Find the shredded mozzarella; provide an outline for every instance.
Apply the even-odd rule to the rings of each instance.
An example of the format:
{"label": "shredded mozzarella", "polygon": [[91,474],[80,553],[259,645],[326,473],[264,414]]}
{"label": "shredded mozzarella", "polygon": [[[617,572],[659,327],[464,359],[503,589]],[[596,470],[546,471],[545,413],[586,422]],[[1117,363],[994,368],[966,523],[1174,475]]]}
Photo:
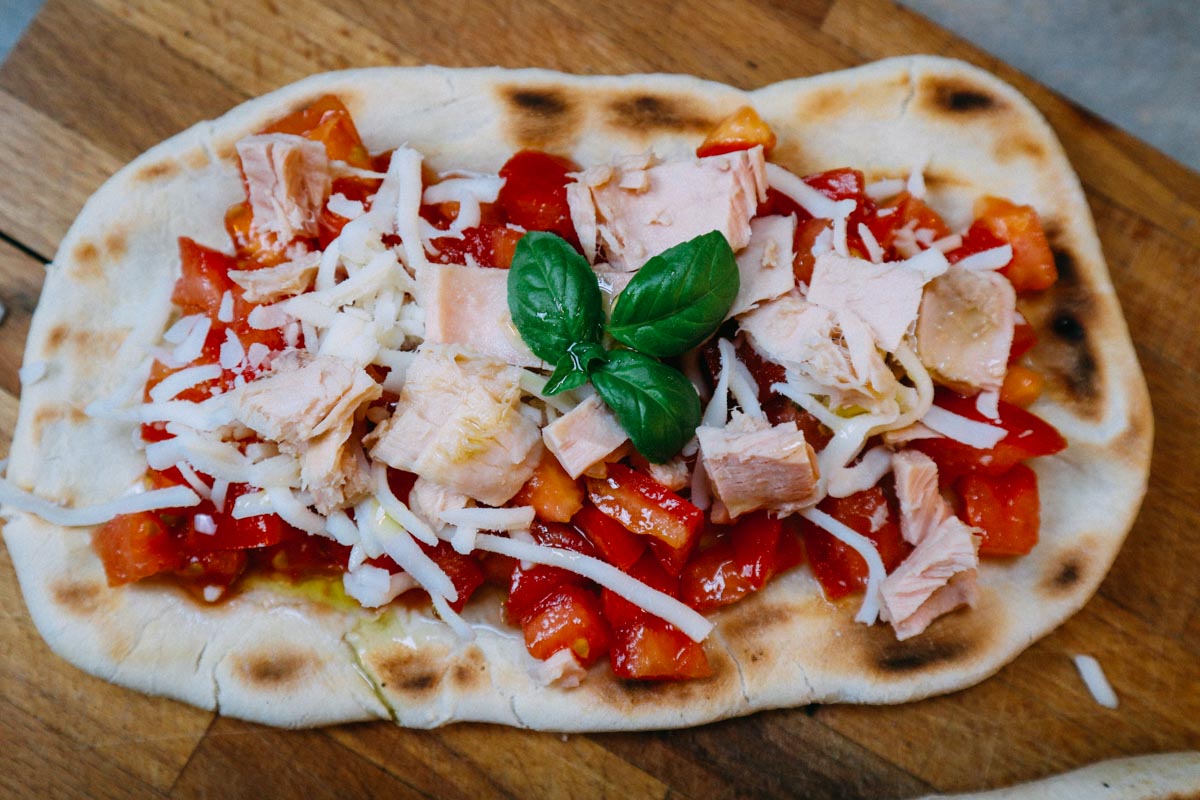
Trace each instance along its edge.
{"label": "shredded mozzarella", "polygon": [[171,400],[184,391],[204,382],[220,378],[222,373],[222,365],[214,364],[205,365],[185,368],[171,374],[150,389],[149,396],[153,402],[159,403]]}
{"label": "shredded mozzarella", "polygon": [[240,340],[232,329],[226,329],[226,340],[221,345],[219,353],[219,362],[222,369],[231,370],[242,364],[246,356],[245,350]]}
{"label": "shredded mozzarella", "polygon": [[119,515],[170,508],[191,507],[200,504],[200,497],[188,487],[179,486],[128,495],[108,502],[92,506],[69,508],[53,503],[21,489],[6,479],[0,479],[0,503],[15,509],[33,514],[48,522],[65,527],[82,527],[98,525],[108,521]]}
{"label": "shredded mozzarella", "polygon": [[173,366],[183,366],[196,360],[202,353],[205,342],[211,326],[211,320],[203,315],[195,324],[191,326],[186,336],[169,355]]}
{"label": "shredded mozzarella", "polygon": [[1108,681],[1099,663],[1093,656],[1078,654],[1073,656],[1073,660],[1080,675],[1092,696],[1098,704],[1110,709],[1118,708],[1119,702],[1117,696],[1111,685]]}
{"label": "shredded mozzarella", "polygon": [[957,262],[956,266],[962,269],[981,271],[997,270],[1006,266],[1012,261],[1013,253],[1012,245],[1006,244],[1001,246],[982,251],[966,257]]}
{"label": "shredded mozzarella", "polygon": [[467,526],[482,530],[505,531],[529,529],[534,520],[535,510],[531,505],[508,508],[496,508],[476,507],[446,510],[440,513],[440,519],[450,525]]}
{"label": "shredded mozzarella", "polygon": [[882,263],[884,256],[884,252],[882,248],[868,226],[864,223],[858,223],[857,227],[857,231],[867,250],[870,261],[874,263]]}
{"label": "shredded mozzarella", "polygon": [[211,500],[211,489],[202,481],[197,473],[185,462],[179,462],[175,466],[183,478],[202,499]]}
{"label": "shredded mozzarella", "polygon": [[350,200],[343,193],[332,193],[326,204],[326,208],[332,213],[345,219],[352,220],[361,216],[365,211],[365,206],[361,201],[355,200]]}
{"label": "shredded mozzarella", "polygon": [[389,516],[378,503],[372,503],[375,512],[367,514],[364,522],[372,531],[384,552],[417,581],[432,596],[439,595],[452,602],[458,599],[458,592],[450,578],[418,545],[408,531]]}
{"label": "shredded mozzarella", "polygon": [[977,395],[976,402],[976,409],[987,418],[994,420],[999,420],[999,412],[998,405],[1000,398],[1000,393],[997,389],[988,391],[982,391]]}
{"label": "shredded mozzarella", "polygon": [[491,534],[479,534],[476,538],[477,549],[501,554],[532,563],[560,567],[584,576],[617,594],[651,614],[672,624],[694,641],[702,641],[712,631],[713,623],[683,603],[633,578],[626,573],[600,560],[576,552],[542,545],[530,544]]}
{"label": "shredded mozzarella", "polygon": [[868,567],[868,581],[863,602],[855,618],[858,623],[873,624],[878,617],[880,606],[880,588],[886,576],[886,571],[878,551],[871,540],[818,509],[811,508],[799,512],[802,516],[855,550],[864,560]]}
{"label": "shredded mozzarella", "polygon": [[217,315],[218,321],[228,323],[233,321],[233,298],[231,290],[226,290],[222,296]]}
{"label": "shredded mozzarella", "polygon": [[327,523],[325,518],[309,509],[305,504],[298,499],[291,489],[284,487],[266,489],[268,498],[276,513],[290,525],[311,534],[323,535],[326,531]]}
{"label": "shredded mozzarella", "polygon": [[923,174],[928,164],[928,159],[926,159],[914,167],[906,183],[906,190],[913,198],[922,199],[926,196],[926,185]]}
{"label": "shredded mozzarella", "polygon": [[877,485],[881,479],[891,471],[891,452],[885,446],[878,446],[864,453],[859,463],[852,467],[845,467],[835,471],[828,477],[828,495],[839,498],[847,497],[858,492],[867,490]]}
{"label": "shredded mozzarella", "polygon": [[172,344],[180,344],[185,340],[198,322],[206,316],[199,313],[182,317],[169,327],[162,337],[165,342]]}
{"label": "shredded mozzarella", "polygon": [[371,467],[376,499],[390,518],[402,526],[423,543],[432,546],[437,544],[438,540],[434,532],[427,523],[416,515],[391,491],[387,477],[387,466],[381,462],[375,462]]}
{"label": "shredded mozzarella", "polygon": [[216,509],[220,513],[224,513],[226,498],[229,486],[229,482],[226,480],[214,480],[211,491],[211,499]]}
{"label": "shredded mozzarella", "polygon": [[454,527],[453,533],[449,540],[453,549],[461,554],[470,554],[475,548],[476,540],[479,530],[474,528],[463,525],[459,525]]}
{"label": "shredded mozzarella", "polygon": [[193,517],[193,527],[197,533],[208,535],[212,535],[216,533],[217,527],[213,516],[208,514],[195,514]]}
{"label": "shredded mozzarella", "polygon": [[991,449],[1008,433],[1004,428],[972,420],[935,405],[933,405],[920,420],[923,424],[949,438],[978,449]]}
{"label": "shredded mozzarella", "polygon": [[834,201],[806,183],[798,176],[782,167],[771,162],[765,164],[766,175],[770,186],[794,201],[815,218],[834,219],[839,216],[839,201]]}
{"label": "shredded mozzarella", "polygon": [[864,192],[872,199],[876,201],[885,200],[895,196],[905,190],[906,182],[902,179],[897,178],[893,179],[883,179],[867,184],[864,188]]}

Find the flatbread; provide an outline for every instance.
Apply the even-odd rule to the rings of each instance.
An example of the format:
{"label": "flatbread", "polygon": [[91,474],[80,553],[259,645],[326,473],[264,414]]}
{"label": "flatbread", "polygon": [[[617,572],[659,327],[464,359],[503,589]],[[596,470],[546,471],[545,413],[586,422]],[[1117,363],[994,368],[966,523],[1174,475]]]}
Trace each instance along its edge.
{"label": "flatbread", "polygon": [[381,614],[333,605],[308,592],[257,581],[224,605],[202,608],[169,583],[149,581],[109,590],[85,529],[62,529],[15,511],[4,533],[34,622],[55,651],[81,668],[114,682],[246,719],[284,726],[307,726],[379,717],[420,728],[466,719],[565,731],[661,728],[691,725],[762,709],[818,702],[900,703],[969,686],[989,676],[1083,605],[1100,584],[1133,520],[1146,486],[1153,426],[1148,396],[1077,178],[1045,120],[1014,88],[963,62],[912,56],[746,92],[685,76],[578,77],[537,70],[372,69],[318,75],[239,106],[216,121],[201,123],[147,152],[110,179],[87,203],[54,258],[28,340],[25,362],[45,361],[45,377],[24,389],[8,474],[21,487],[69,505],[91,504],[118,496],[143,475],[146,466],[131,426],[88,418],[81,409],[128,379],[145,379],[147,348],[159,338],[171,312],[169,297],[179,270],[176,237],[227,250],[222,214],[243,196],[233,148],[238,139],[328,92],[343,99],[372,153],[408,143],[434,168],[494,171],[523,146],[543,148],[591,165],[652,147],[664,158],[689,154],[714,123],[740,105],[752,104],[780,137],[773,160],[802,175],[844,165],[862,169],[871,181],[924,167],[931,202],[955,229],[969,223],[974,199],[988,193],[1033,205],[1041,215],[1058,262],[1059,283],[1023,307],[1042,340],[1033,356],[1049,380],[1035,410],[1069,438],[1067,451],[1035,462],[1042,495],[1042,540],[1028,557],[983,562],[979,608],[938,619],[924,635],[899,643],[889,627],[856,625],[857,598],[830,605],[807,568],[794,569],[754,597],[713,615],[718,627],[707,644],[713,677],[678,683],[622,683],[602,663],[575,689],[545,688],[535,681],[520,633],[499,623],[499,600],[471,603],[478,636],[465,644],[425,612],[396,607]]}
{"label": "flatbread", "polygon": [[1075,800],[1079,798],[1093,798],[1097,800],[1195,800],[1200,797],[1200,752],[1184,752],[1115,759],[1102,762],[1064,774],[1032,782],[980,793],[929,796],[923,800],[945,800]]}

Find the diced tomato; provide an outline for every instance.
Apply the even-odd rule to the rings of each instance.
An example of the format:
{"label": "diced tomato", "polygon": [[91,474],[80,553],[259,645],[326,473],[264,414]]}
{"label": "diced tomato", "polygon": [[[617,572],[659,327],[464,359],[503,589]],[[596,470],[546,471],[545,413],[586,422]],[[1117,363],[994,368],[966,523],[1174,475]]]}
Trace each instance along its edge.
{"label": "diced tomato", "polygon": [[[828,497],[819,504],[818,508],[872,541],[878,551],[886,569],[891,572],[912,549],[902,538],[897,520],[882,489],[878,486],[843,498]],[[855,550],[812,523],[805,520],[801,523],[805,547],[809,562],[828,599],[835,600],[865,588],[868,575],[868,565]]]}
{"label": "diced tomato", "polygon": [[987,224],[980,220],[976,220],[963,235],[961,245],[946,253],[947,260],[951,263],[956,263],[969,256],[999,247],[1007,244],[1006,240],[996,235]]}
{"label": "diced tomato", "polygon": [[511,500],[512,505],[532,505],[538,517],[543,520],[563,523],[570,522],[583,505],[584,493],[582,481],[573,479],[562,467],[556,457],[548,449],[544,449],[542,456],[531,477]]}
{"label": "diced tomato", "polygon": [[[678,598],[680,579],[666,572],[652,554],[646,554],[626,571],[631,577],[669,596]],[[602,592],[602,598],[605,615],[615,630],[652,618],[650,614],[609,589],[605,588]]]}
{"label": "diced tomato", "polygon": [[225,292],[234,290],[235,286],[226,273],[231,269],[236,269],[236,263],[232,257],[213,249],[205,247],[186,237],[180,237],[178,241],[182,268],[182,273],[173,290],[171,301],[183,310],[184,315],[202,313],[215,319]]}
{"label": "diced tomato", "polygon": [[630,532],[626,528],[591,505],[586,505],[577,512],[571,522],[584,533],[599,553],[602,558],[622,570],[627,570],[640,559],[646,548],[645,539]]}
{"label": "diced tomato", "polygon": [[249,202],[245,201],[230,206],[225,215],[225,228],[234,244],[238,258],[252,265],[271,266],[279,264],[287,259],[286,242],[280,242],[276,234],[255,230],[253,224],[253,212]]}
{"label": "diced tomato", "polygon": [[809,185],[831,199],[836,200],[853,199],[857,200],[865,196],[865,177],[861,171],[848,168],[839,168],[807,176],[803,180]]}
{"label": "diced tomato", "polygon": [[741,517],[726,537],[715,546],[700,553],[683,571],[680,584],[681,597],[685,603],[700,611],[706,611],[733,603],[762,588],[778,569],[776,553],[782,532],[782,522],[761,511]]}
{"label": "diced tomato", "polygon": [[298,135],[324,144],[329,158],[345,162],[355,167],[366,169],[372,169],[372,161],[359,135],[349,112],[339,98],[333,95],[324,95],[305,107],[270,125],[262,133],[282,133]]}
{"label": "diced tomato", "polygon": [[475,591],[484,583],[485,577],[484,572],[477,559],[470,555],[458,553],[447,541],[440,541],[433,547],[422,544],[421,548],[448,576],[457,591],[457,599],[449,604],[454,611],[461,611]]}
{"label": "diced tomato", "polygon": [[1023,555],[1030,552],[1037,543],[1040,519],[1040,505],[1036,473],[1026,464],[1017,464],[1001,476],[974,474],[965,476],[956,483],[956,490],[964,502],[966,522],[983,530],[979,551],[980,555],[1001,556]]}
{"label": "diced tomato", "polygon": [[940,387],[935,394],[935,404],[952,412],[973,420],[1001,427],[1008,432],[992,449],[977,449],[949,438],[926,439],[913,442],[911,446],[927,454],[937,463],[940,481],[944,487],[963,475],[977,472],[993,476],[1003,474],[1016,464],[1029,458],[1054,454],[1064,449],[1067,443],[1055,428],[1030,412],[1002,400],[999,404],[999,420],[989,420],[978,411],[975,398],[963,397]]}
{"label": "diced tomato", "polygon": [[702,645],[693,641],[675,627],[657,618],[649,618],[615,631],[610,657],[611,669],[619,678],[647,680],[669,680],[703,678],[710,676],[712,672]]}
{"label": "diced tomato", "polygon": [[599,599],[595,593],[579,585],[569,584],[558,588],[544,598],[522,624],[527,650],[536,658],[543,660],[564,649],[569,650],[583,666],[590,666],[608,653],[612,637],[609,626],[602,613]]}
{"label": "diced tomato", "polygon": [[345,572],[351,548],[321,536],[298,536],[275,545],[248,552],[257,568],[270,569],[295,579],[314,574],[340,574]]}
{"label": "diced tomato", "polygon": [[800,517],[793,516],[783,519],[783,526],[776,552],[776,574],[782,574],[805,562],[805,554],[800,531]]}
{"label": "diced tomato", "polygon": [[174,572],[183,585],[196,599],[206,602],[216,602],[206,597],[206,590],[211,591],[211,586],[222,590],[218,598],[223,597],[225,592],[244,572],[249,562],[249,558],[245,550],[226,550],[201,553],[187,556],[184,565]]}
{"label": "diced tomato", "polygon": [[1001,400],[1022,408],[1026,408],[1038,399],[1044,387],[1044,377],[1037,371],[1018,364],[1014,364],[1009,366],[1000,391]]}
{"label": "diced tomato", "polygon": [[589,497],[598,509],[624,526],[633,533],[649,535],[677,549],[687,546],[698,535],[704,524],[704,512],[689,502],[647,476],[619,463],[613,463],[608,466],[608,476],[604,479],[588,479]]}
{"label": "diced tomato", "polygon": [[646,537],[645,541],[650,551],[666,571],[672,575],[679,576],[696,549],[700,539],[699,534],[687,540],[682,547],[674,547],[665,541],[654,537]]}
{"label": "diced tomato", "polygon": [[274,514],[267,514],[235,519],[230,513],[238,497],[258,491],[247,484],[237,483],[229,486],[226,496],[226,513],[215,515],[216,532],[212,534],[196,534],[197,540],[209,546],[205,549],[218,550],[252,549],[277,544],[287,539],[305,535]]}
{"label": "diced tomato", "polygon": [[1033,327],[1028,321],[1020,318],[1014,326],[1014,335],[1008,359],[1010,365],[1034,347],[1039,339]]}
{"label": "diced tomato", "polygon": [[578,247],[579,245],[566,196],[566,185],[572,181],[567,174],[579,170],[579,166],[568,159],[533,150],[522,150],[512,156],[501,169],[499,175],[506,180],[496,201],[506,213],[509,221],[529,231],[547,231],[555,233]]}
{"label": "diced tomato", "polygon": [[[533,564],[528,569],[518,568],[512,571],[508,597],[505,604],[506,615],[510,621],[518,622],[526,620],[546,596],[557,588],[569,584],[582,584],[587,580],[575,572],[552,566]],[[595,557],[597,552],[590,542],[580,533],[567,525],[535,521],[530,532],[538,544],[572,551]]]}
{"label": "diced tomato", "polygon": [[878,242],[885,251],[890,251],[893,246],[896,232],[911,225],[913,230],[925,229],[932,231],[934,240],[950,235],[950,230],[941,215],[920,199],[912,196],[907,192],[903,192],[895,198],[889,201],[884,207],[897,209],[894,213],[883,217],[875,216],[867,222]]}
{"label": "diced tomato", "polygon": [[463,231],[463,238],[444,237],[433,239],[432,243],[439,251],[431,255],[431,259],[437,263],[458,264],[466,264],[468,254],[478,266],[506,269],[510,267],[517,243],[524,234],[520,231],[503,224],[484,223],[480,225]]}
{"label": "diced tomato", "polygon": [[697,148],[696,155],[701,158],[735,151],[749,149],[761,145],[764,149],[765,155],[769,156],[776,143],[776,135],[769,126],[751,106],[742,106],[731,114],[723,119],[710,131],[701,145]]}
{"label": "diced tomato", "polygon": [[116,516],[93,533],[93,546],[103,564],[109,586],[120,586],[163,572],[175,570],[183,565],[183,555],[161,518],[152,511]]}
{"label": "diced tomato", "polygon": [[1009,243],[1013,249],[1013,258],[1009,265],[1000,270],[1010,281],[1017,292],[1038,291],[1048,288],[1057,281],[1057,269],[1053,255],[1036,211],[1030,206],[1019,206],[1007,200],[989,196],[977,201],[975,211],[978,221],[988,227],[994,235]]}

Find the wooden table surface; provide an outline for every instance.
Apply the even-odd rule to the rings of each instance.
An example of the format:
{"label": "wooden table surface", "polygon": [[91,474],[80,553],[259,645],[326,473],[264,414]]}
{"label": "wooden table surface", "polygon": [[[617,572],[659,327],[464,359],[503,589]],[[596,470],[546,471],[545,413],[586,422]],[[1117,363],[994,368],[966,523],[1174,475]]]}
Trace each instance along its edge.
{"label": "wooden table surface", "polygon": [[[1200,479],[1200,312],[1200,177],[930,23],[882,0],[801,0],[784,9],[764,0],[592,3],[576,0],[502,3],[367,3],[356,0],[50,0],[0,72],[0,300],[8,309],[0,328],[0,454],[6,452],[15,420],[21,350],[47,261],[86,197],[115,169],[158,141],[258,94],[314,72],[353,66],[400,64],[540,66],[578,72],[686,72],[744,87],[848,67],[881,57],[919,52],[964,58],[994,71],[1026,92],[1057,130],[1083,182],[1153,397],[1157,429],[1150,490],[1137,523],[1099,594],[1078,615],[978,688],[902,707],[827,706],[765,713],[685,731],[566,737],[469,724],[420,733],[378,723],[296,732],[267,729],[114,687],[74,669],[51,654],[30,623],[5,550],[0,557],[0,796],[346,796],[895,797],[1006,785],[1121,755],[1200,749]],[[1122,700],[1114,712],[1093,703],[1069,658],[1080,651],[1098,656]]]}

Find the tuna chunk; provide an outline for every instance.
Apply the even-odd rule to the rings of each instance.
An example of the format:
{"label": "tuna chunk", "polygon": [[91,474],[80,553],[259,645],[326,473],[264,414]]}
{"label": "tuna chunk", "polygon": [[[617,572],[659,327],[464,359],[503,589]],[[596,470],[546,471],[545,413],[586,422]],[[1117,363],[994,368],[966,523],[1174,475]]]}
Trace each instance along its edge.
{"label": "tuna chunk", "polygon": [[740,288],[728,316],[737,316],[755,307],[760,303],[782,295],[794,288],[795,280],[793,269],[793,241],[796,224],[795,215],[761,217],[751,221],[751,234],[749,242],[745,249],[737,255],[737,263],[740,275]]}
{"label": "tuna chunk", "polygon": [[593,395],[543,429],[542,434],[545,445],[555,456],[565,471],[573,478],[577,478],[594,465],[602,461],[625,442],[628,436],[613,414],[597,395]]}
{"label": "tuna chunk", "polygon": [[965,578],[956,586],[948,585],[955,576],[974,571],[978,565],[975,530],[954,516],[948,516],[918,544],[916,548],[883,582],[881,590],[884,617],[893,624],[898,639],[902,640],[920,634],[933,619],[965,603],[974,603],[976,594],[971,590],[971,578]]}
{"label": "tuna chunk", "polygon": [[852,312],[836,312],[809,302],[793,291],[767,303],[740,318],[741,327],[756,350],[766,358],[817,383],[824,394],[830,395],[837,406],[857,405],[870,409],[883,400],[891,401],[900,387],[877,350],[871,330]]}
{"label": "tuna chunk", "polygon": [[411,510],[436,532],[445,528],[446,524],[440,517],[444,511],[464,509],[469,501],[468,496],[422,478],[418,477],[414,483],[410,492],[408,504]]}
{"label": "tuna chunk", "polygon": [[253,303],[266,303],[303,293],[311,287],[320,266],[321,252],[305,252],[290,260],[272,267],[249,270],[231,270],[228,274],[231,280],[243,289],[245,299]]}
{"label": "tuna chunk", "polygon": [[929,284],[922,302],[916,330],[918,350],[921,360],[937,381],[961,393],[969,394],[979,390],[999,390],[1005,377],[1015,322],[1015,292],[1007,279],[995,272],[952,269]]}
{"label": "tuna chunk", "polygon": [[297,236],[314,237],[318,232],[318,220],[331,187],[329,161],[323,144],[298,136],[286,134],[262,134],[241,139],[235,146],[239,155],[253,213],[253,225],[259,231],[276,235],[281,243],[287,243]]}
{"label": "tuna chunk", "polygon": [[508,307],[507,288],[508,270],[430,263],[420,272],[418,282],[418,299],[425,312],[425,340],[430,343],[459,345],[477,354],[494,357],[514,365],[530,367],[545,367],[544,363],[531,352],[516,330]]}
{"label": "tuna chunk", "polygon": [[367,437],[373,459],[403,469],[488,505],[499,506],[511,498],[532,474],[541,454],[540,433],[537,425],[520,412],[520,370],[496,359],[473,357],[455,348],[424,344],[408,368],[395,413]]}
{"label": "tuna chunk", "polygon": [[876,264],[860,259],[827,252],[816,257],[807,300],[835,311],[848,310],[859,316],[870,328],[878,345],[885,351],[895,352],[910,325],[916,320],[926,279],[920,271],[897,264]]}
{"label": "tuna chunk", "polygon": [[702,426],[696,430],[704,466],[715,494],[734,518],[751,510],[766,509],[784,516],[816,503],[818,471],[813,450],[793,421],[770,427],[740,415],[725,428]]}
{"label": "tuna chunk", "polygon": [[580,174],[578,182],[567,187],[574,225],[590,260],[594,260],[599,247],[614,268],[635,271],[650,258],[671,247],[710,231],[721,231],[736,252],[749,244],[751,233],[750,221],[760,201],[765,200],[766,182],[763,150],[759,146],[751,150],[649,166],[645,157],[640,163],[594,168]]}
{"label": "tuna chunk", "polygon": [[908,450],[892,454],[892,466],[895,478],[896,492],[899,501],[901,530],[904,539],[914,545],[918,544],[935,530],[953,512],[939,492],[937,465],[925,454],[915,450]]}
{"label": "tuna chunk", "polygon": [[235,417],[262,437],[279,443],[281,451],[299,456],[302,487],[312,493],[318,510],[325,513],[365,493],[369,485],[365,459],[358,444],[350,442],[358,409],[381,395],[381,388],[365,371],[342,359],[329,356],[313,356],[303,351],[291,351],[277,357],[270,374],[246,385],[231,395]]}

